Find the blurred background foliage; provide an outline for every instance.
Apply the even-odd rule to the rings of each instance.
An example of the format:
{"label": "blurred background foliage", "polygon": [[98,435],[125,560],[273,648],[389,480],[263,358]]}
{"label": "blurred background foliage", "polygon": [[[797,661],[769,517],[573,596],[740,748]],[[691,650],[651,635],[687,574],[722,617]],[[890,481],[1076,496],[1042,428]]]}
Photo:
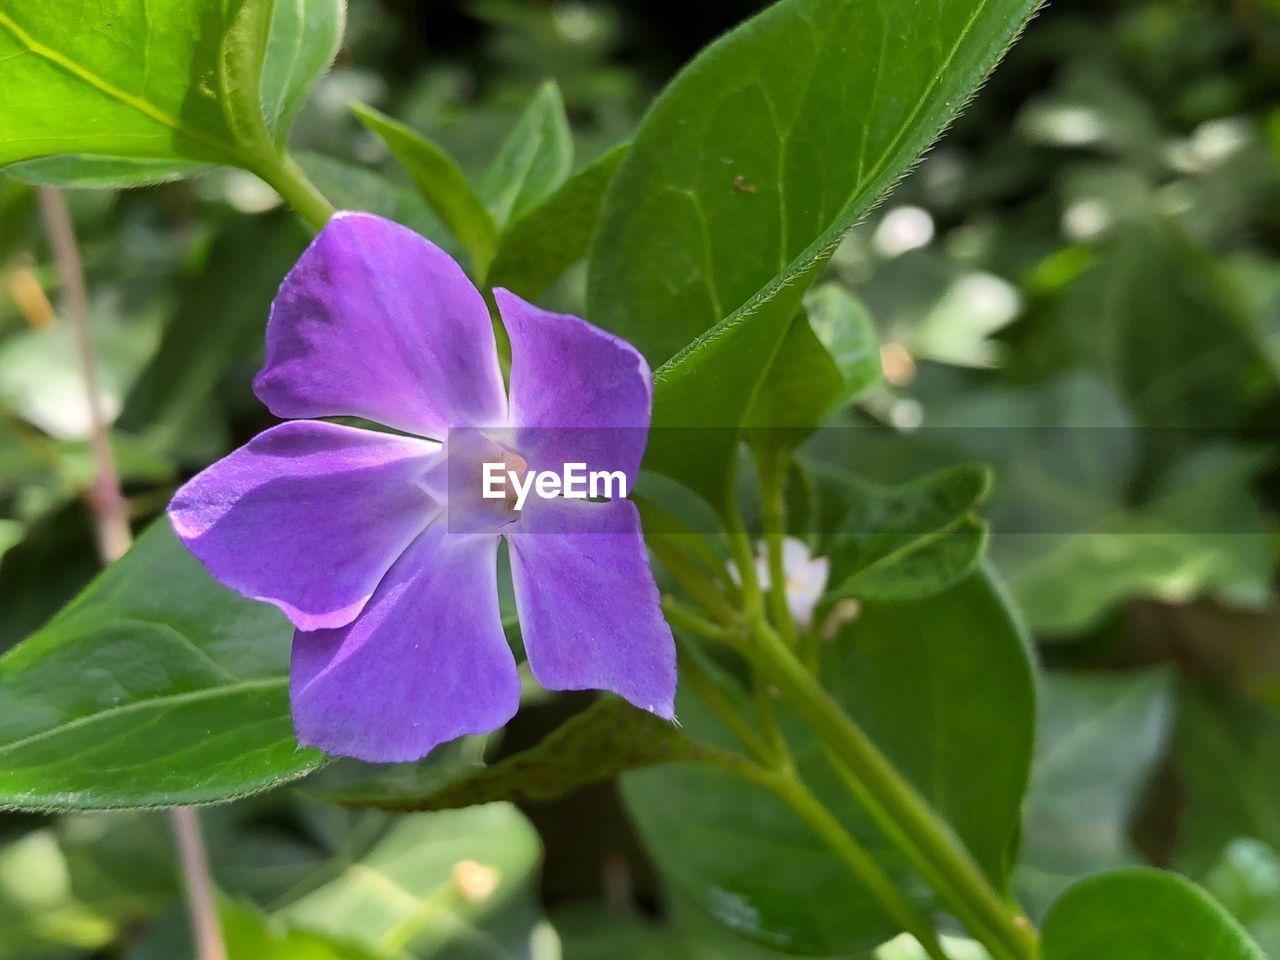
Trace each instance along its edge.
{"label": "blurred background foliage", "polygon": [[[1208,887],[1273,955],[1280,955],[1280,610],[1275,597],[1280,471],[1272,439],[1280,408],[1280,11],[1262,0],[1059,0],[1040,15],[960,121],[841,247],[828,270],[826,301],[849,292],[864,304],[879,335],[884,379],[838,422],[888,425],[891,441],[829,428],[810,439],[806,457],[887,484],[933,467],[978,458],[994,467],[989,554],[1035,634],[1043,661],[1038,740],[1015,890],[1034,917],[1075,877],[1135,861],[1177,868]],[[503,805],[439,814],[353,814],[307,801],[308,783],[209,811],[205,817],[234,957],[751,957],[766,952],[734,941],[660,884],[609,784],[523,811]],[[348,110],[353,99],[375,106],[438,141],[471,173],[481,172],[515,119],[547,78],[560,86],[581,164],[626,141],[652,95],[691,56],[759,3],[351,0],[345,47],[301,115],[292,139],[305,169],[336,204],[392,215],[449,247],[455,243],[378,140]],[[245,172],[222,170],[142,190],[70,192],[87,266],[104,395],[131,506],[138,519],[157,514],[179,481],[269,423],[247,385],[260,357],[266,305],[307,237],[271,191]],[[53,313],[59,290],[26,185],[2,179],[0,199],[0,651],[41,625],[96,569],[86,504],[92,469],[69,334]],[[110,957],[142,960],[180,956],[185,935],[169,838],[161,820],[144,814],[46,816],[0,815],[0,958]],[[582,701],[568,696],[523,712],[501,743],[503,753],[531,744]],[[582,312],[586,273],[579,264],[542,298],[548,306]],[[343,763],[319,777],[350,775]],[[883,958],[912,955],[892,944]]]}

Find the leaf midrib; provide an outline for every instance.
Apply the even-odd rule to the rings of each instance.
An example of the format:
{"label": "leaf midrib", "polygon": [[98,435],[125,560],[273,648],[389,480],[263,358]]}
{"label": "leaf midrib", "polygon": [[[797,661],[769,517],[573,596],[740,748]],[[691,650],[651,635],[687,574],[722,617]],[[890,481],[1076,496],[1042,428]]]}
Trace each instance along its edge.
{"label": "leaf midrib", "polygon": [[[888,147],[881,152],[880,160],[867,176],[859,177],[834,221],[780,273],[775,275],[764,287],[727,317],[716,323],[659,366],[654,372],[655,383],[671,379],[685,363],[729,330],[746,321],[757,309],[774,300],[776,296],[829,250],[833,250],[844,230],[838,230],[835,238],[828,237],[833,227],[843,222],[850,207],[882,175],[927,101],[941,81],[980,15],[987,9],[989,0],[980,0],[939,68],[935,72]],[[941,126],[943,130],[952,121],[962,105],[955,105]]]}
{"label": "leaf midrib", "polygon": [[179,694],[170,694],[134,701],[120,706],[107,708],[66,722],[13,741],[0,745],[0,756],[11,753],[34,743],[107,719],[164,706],[175,706],[223,696],[227,696],[251,690],[266,690],[283,687],[288,683],[287,677],[273,677],[238,682]]}
{"label": "leaf midrib", "polygon": [[135,110],[186,138],[202,144],[212,150],[216,157],[231,158],[236,157],[235,151],[229,151],[216,139],[185,126],[180,119],[174,117],[150,101],[122,90],[107,80],[77,64],[56,50],[41,43],[28,33],[6,13],[0,10],[0,24],[26,49],[91,86],[106,96]]}

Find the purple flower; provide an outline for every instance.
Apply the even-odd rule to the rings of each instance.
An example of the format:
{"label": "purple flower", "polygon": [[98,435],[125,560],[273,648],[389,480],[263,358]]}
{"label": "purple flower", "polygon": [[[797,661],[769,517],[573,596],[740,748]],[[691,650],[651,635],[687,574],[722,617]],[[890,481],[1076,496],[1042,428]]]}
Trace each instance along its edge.
{"label": "purple flower", "polygon": [[500,621],[496,568],[499,539],[506,537],[524,643],[534,676],[548,689],[607,689],[665,718],[673,715],[675,652],[646,555],[637,511],[631,501],[531,497],[519,513],[508,501],[481,500],[480,483],[458,484],[458,466],[495,456],[518,468],[560,471],[567,461],[626,474],[629,488],[640,466],[650,416],[652,389],[648,365],[631,345],[572,316],[548,313],[499,288],[494,294],[512,346],[509,398],[504,389],[490,316],[483,298],[450,256],[410,230],[376,216],[344,213],[332,219],[284,280],[267,324],[267,362],[254,383],[259,398],[280,418],[360,417],[404,433],[378,432],[309,419],[292,420],[267,430],[181,487],[168,508],[175,532],[220,582],[248,596],[277,605],[295,625],[290,694],[299,742],[374,762],[417,760],[443,741],[500,727],[515,714],[520,696],[517,669]]}

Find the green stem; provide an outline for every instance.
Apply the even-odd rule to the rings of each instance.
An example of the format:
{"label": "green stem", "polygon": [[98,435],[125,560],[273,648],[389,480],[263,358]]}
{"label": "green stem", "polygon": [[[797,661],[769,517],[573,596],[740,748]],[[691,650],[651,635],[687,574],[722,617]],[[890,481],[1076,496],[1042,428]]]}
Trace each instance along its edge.
{"label": "green stem", "polygon": [[762,599],[756,571],[754,552],[751,541],[736,506],[731,504],[724,515],[729,549],[738,572],[742,588],[744,612],[749,623],[753,622],[762,613]]}
{"label": "green stem", "polygon": [[775,793],[822,838],[890,918],[916,939],[929,956],[937,960],[949,960],[931,925],[918,910],[898,889],[863,846],[853,838],[797,776],[778,776],[771,787]]}
{"label": "green stem", "polygon": [[664,595],[661,602],[663,611],[669,623],[694,634],[718,642],[739,646],[736,634],[728,628],[707,619],[697,612],[690,609],[673,597]]}
{"label": "green stem", "polygon": [[[972,910],[966,903],[957,898],[951,898],[950,907],[959,920],[981,940],[986,944],[990,953],[998,960],[1017,960],[1018,955],[1011,952],[1001,943],[989,941],[995,940],[988,926]],[[851,793],[865,806],[872,802],[864,786],[841,761],[828,748],[823,751],[830,765]],[[948,889],[947,881],[932,864],[913,858],[918,871],[933,888],[940,891]],[[901,849],[910,850],[913,842],[897,825],[882,824],[881,828],[893,843]]]}
{"label": "green stem", "polygon": [[799,657],[806,668],[814,677],[820,677],[821,671],[821,645],[822,641],[821,628],[821,619],[816,616],[814,622],[800,635],[797,647]]}
{"label": "green stem", "polygon": [[839,761],[860,801],[885,832],[900,844],[918,869],[936,882],[942,895],[978,927],[971,931],[998,954],[1022,960],[1034,960],[1038,951],[1036,934],[1024,918],[1015,918],[949,826],[899,773],[862,730],[808,672],[784,641],[765,624],[757,621],[755,651],[761,671],[779,687],[821,742]]}
{"label": "green stem", "polygon": [[321,230],[336,211],[310,180],[291,155],[286,152],[256,167],[252,170],[277,192],[286,203],[315,231]]}
{"label": "green stem", "polygon": [[[764,620],[764,604],[755,564],[751,541],[735,505],[731,506],[725,518],[730,550],[742,581],[743,611],[748,625],[753,626],[759,623],[766,627]],[[758,671],[753,671],[752,680],[753,691],[759,719],[771,744],[777,749],[784,749],[785,742],[776,720],[771,691],[766,678]],[[749,657],[751,651],[744,651]]]}
{"label": "green stem", "polygon": [[715,681],[691,653],[680,648],[680,674],[688,680],[729,731],[759,762],[725,767],[730,772],[770,790],[787,804],[845,864],[853,875],[892,920],[917,939],[933,960],[948,960],[930,924],[879,867],[875,860],[821,803],[798,776],[785,751],[779,755],[762,741]]}
{"label": "green stem", "polygon": [[787,580],[783,552],[786,524],[785,479],[790,462],[786,452],[777,452],[759,458],[760,483],[767,558],[770,576],[769,600],[771,615],[775,625],[789,646],[796,647],[797,631],[791,615],[786,593]]}
{"label": "green stem", "polygon": [[779,758],[736,709],[722,688],[692,653],[681,644],[677,648],[679,670],[681,677],[689,681],[728,730],[755,759],[771,769],[777,766]]}
{"label": "green stem", "polygon": [[646,539],[648,546],[684,589],[705,608],[727,624],[735,619],[736,613],[719,586],[696,560],[691,557],[676,541],[674,536],[657,533],[646,533]]}

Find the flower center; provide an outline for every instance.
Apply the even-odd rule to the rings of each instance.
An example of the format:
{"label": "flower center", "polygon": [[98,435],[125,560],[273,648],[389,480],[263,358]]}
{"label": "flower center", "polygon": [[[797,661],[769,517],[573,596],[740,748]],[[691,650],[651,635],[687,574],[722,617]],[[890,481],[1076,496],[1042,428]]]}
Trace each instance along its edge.
{"label": "flower center", "polygon": [[519,495],[516,484],[523,485],[528,471],[527,461],[520,455],[512,451],[502,448],[501,458],[503,465],[504,471],[509,472],[515,483],[509,482],[504,485],[505,491],[505,500],[510,507],[514,508]]}

